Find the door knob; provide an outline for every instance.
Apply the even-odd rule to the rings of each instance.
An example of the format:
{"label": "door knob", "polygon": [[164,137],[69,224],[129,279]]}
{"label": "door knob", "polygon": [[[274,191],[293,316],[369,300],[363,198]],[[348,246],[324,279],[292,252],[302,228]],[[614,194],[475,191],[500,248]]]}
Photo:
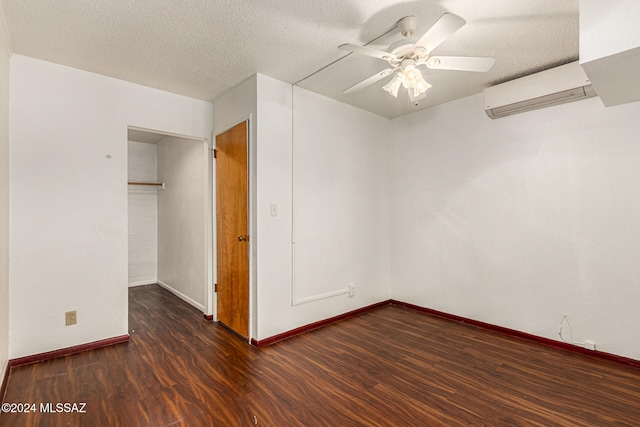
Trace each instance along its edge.
{"label": "door knob", "polygon": [[238,237],[238,241],[247,241],[249,240],[249,236],[247,235],[241,235],[239,236]]}

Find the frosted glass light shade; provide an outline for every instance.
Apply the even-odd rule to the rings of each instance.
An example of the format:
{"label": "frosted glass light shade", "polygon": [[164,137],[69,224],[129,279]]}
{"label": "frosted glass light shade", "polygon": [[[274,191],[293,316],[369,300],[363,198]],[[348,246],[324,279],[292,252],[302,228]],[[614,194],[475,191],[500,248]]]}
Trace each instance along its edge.
{"label": "frosted glass light shade", "polygon": [[392,80],[383,87],[383,89],[391,94],[392,96],[397,97],[399,89],[402,83],[401,78],[397,74]]}
{"label": "frosted glass light shade", "polygon": [[414,65],[406,65],[404,68],[397,72],[395,77],[382,88],[395,97],[397,97],[399,89],[401,85],[408,90],[409,95],[412,100],[425,98],[422,95],[432,86],[425,81],[420,71]]}

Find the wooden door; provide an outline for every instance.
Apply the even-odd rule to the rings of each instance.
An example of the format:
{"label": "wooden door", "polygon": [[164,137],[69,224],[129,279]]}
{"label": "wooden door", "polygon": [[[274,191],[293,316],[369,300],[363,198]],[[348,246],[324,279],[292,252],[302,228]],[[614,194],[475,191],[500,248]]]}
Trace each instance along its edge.
{"label": "wooden door", "polygon": [[248,339],[249,299],[249,247],[248,224],[248,185],[247,122],[245,121],[216,137],[216,205],[217,271],[217,314],[218,320],[242,336]]}

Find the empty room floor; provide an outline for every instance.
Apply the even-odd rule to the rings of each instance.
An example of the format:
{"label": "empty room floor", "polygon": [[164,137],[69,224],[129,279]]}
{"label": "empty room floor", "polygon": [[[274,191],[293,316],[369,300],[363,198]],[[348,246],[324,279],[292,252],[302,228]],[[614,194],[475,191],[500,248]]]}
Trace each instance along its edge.
{"label": "empty room floor", "polygon": [[[130,288],[130,342],[12,369],[4,402],[37,404],[37,412],[1,414],[0,426],[377,426],[637,426],[640,421],[640,369],[558,349],[389,305],[263,348],[252,347],[220,324],[203,322],[202,314],[157,285]],[[39,404],[86,403],[83,413],[41,413]]]}

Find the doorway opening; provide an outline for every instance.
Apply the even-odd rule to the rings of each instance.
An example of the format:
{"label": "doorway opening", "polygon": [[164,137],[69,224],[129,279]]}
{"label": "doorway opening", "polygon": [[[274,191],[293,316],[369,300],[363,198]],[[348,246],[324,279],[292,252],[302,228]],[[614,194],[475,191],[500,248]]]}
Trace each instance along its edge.
{"label": "doorway opening", "polygon": [[208,224],[209,213],[208,182],[209,174],[208,147],[207,140],[173,135],[151,130],[128,127],[128,287],[158,284],[204,313],[208,311],[209,242],[210,228]]}

